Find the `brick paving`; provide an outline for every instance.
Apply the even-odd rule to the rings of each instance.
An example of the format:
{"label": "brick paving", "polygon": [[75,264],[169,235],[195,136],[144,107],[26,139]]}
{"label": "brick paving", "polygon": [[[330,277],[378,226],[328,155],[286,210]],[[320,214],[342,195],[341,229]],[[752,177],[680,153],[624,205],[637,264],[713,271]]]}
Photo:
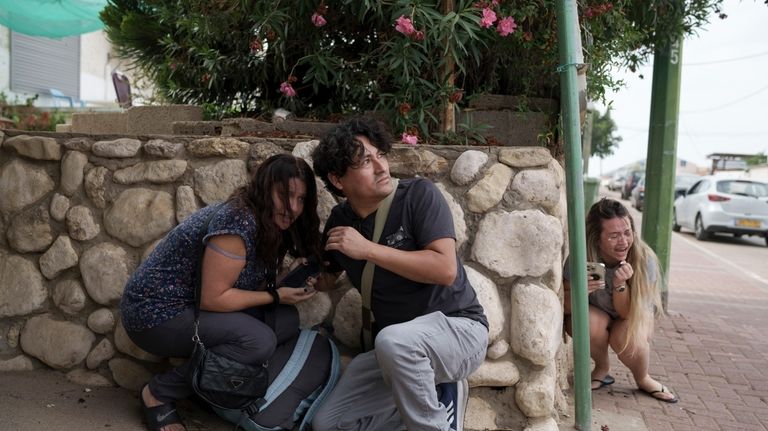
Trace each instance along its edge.
{"label": "brick paving", "polygon": [[[768,247],[731,241],[736,249],[727,249],[730,240],[720,241],[729,261],[739,265],[728,264],[693,239],[690,234],[673,234],[670,271],[669,316],[658,322],[653,339],[650,370],[652,375],[674,390],[681,399],[676,405],[659,402],[637,391],[630,373],[612,353],[612,374],[616,379],[616,384],[593,392],[593,417],[607,414],[611,421],[604,423],[612,431],[631,429],[620,418],[642,418],[648,430],[700,431],[717,430],[768,431],[768,279],[739,271],[737,267],[754,268],[747,260],[752,260],[763,268],[768,262]],[[731,257],[728,250],[739,255]],[[740,257],[746,250],[748,257]]]}

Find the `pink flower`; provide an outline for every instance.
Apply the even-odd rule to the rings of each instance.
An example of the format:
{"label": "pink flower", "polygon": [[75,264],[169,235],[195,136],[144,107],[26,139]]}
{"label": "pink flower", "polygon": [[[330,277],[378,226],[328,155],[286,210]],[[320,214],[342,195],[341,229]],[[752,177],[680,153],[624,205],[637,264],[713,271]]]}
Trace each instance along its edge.
{"label": "pink flower", "polygon": [[499,36],[505,37],[514,32],[517,26],[517,25],[512,17],[505,17],[498,22],[497,27],[497,32],[501,35]]}
{"label": "pink flower", "polygon": [[411,19],[401,15],[396,21],[395,30],[405,35],[410,35],[414,33],[415,29],[411,20]]}
{"label": "pink flower", "polygon": [[418,136],[409,134],[410,133],[405,132],[403,133],[402,134],[401,141],[403,144],[412,145],[416,145],[418,142]]}
{"label": "pink flower", "polygon": [[487,7],[483,9],[483,16],[480,22],[481,27],[488,28],[492,26],[497,19],[496,13],[492,10]]}
{"label": "pink flower", "polygon": [[256,54],[262,51],[263,47],[260,41],[256,39],[252,39],[249,45],[252,54]]}
{"label": "pink flower", "polygon": [[314,13],[311,18],[312,23],[317,27],[321,27],[325,25],[326,25],[327,21],[325,20],[323,16],[317,13]]}
{"label": "pink flower", "polygon": [[286,81],[287,82],[282,82],[280,85],[280,92],[287,97],[295,97],[297,94],[295,90],[290,83]]}

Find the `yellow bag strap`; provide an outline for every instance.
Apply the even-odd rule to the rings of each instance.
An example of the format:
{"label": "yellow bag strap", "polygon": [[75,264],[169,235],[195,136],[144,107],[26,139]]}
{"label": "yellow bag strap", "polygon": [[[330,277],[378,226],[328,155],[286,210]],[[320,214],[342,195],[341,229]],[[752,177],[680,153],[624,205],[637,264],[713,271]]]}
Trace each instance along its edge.
{"label": "yellow bag strap", "polygon": [[[370,261],[367,261],[362,274],[361,281],[362,311],[362,348],[364,352],[373,349],[373,335],[372,330],[374,319],[371,306],[372,292],[372,286],[375,264]],[[372,241],[378,243],[388,216],[391,205],[397,189],[398,183],[398,179],[392,179],[393,190],[381,203],[377,211]]]}

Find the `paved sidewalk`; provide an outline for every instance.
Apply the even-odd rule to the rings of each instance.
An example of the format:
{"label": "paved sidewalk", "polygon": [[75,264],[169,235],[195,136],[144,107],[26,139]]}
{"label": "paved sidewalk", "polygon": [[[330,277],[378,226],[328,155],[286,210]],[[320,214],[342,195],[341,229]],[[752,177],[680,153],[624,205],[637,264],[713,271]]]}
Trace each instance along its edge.
{"label": "paved sidewalk", "polygon": [[[658,323],[653,339],[650,370],[653,376],[671,388],[681,398],[677,404],[668,404],[657,401],[638,391],[628,370],[612,353],[612,374],[616,379],[616,384],[593,392],[593,429],[598,430],[605,424],[610,431],[641,430],[662,431],[669,430],[682,431],[735,430],[768,431],[768,282],[722,264],[721,259],[709,252],[688,234],[673,234],[670,275],[669,316]],[[765,247],[741,244],[739,252],[745,247],[751,255],[758,255],[764,266],[768,260],[768,254]]]}
{"label": "paved sidewalk", "polygon": [[[138,399],[136,394],[122,388],[115,387],[89,388],[68,381],[62,372],[46,369],[21,372],[0,372],[0,431],[36,431],[45,430],[68,431],[104,430],[113,431],[145,431],[146,427],[142,424]],[[190,401],[182,401],[178,405],[189,431],[231,431],[235,426],[198,407]]]}

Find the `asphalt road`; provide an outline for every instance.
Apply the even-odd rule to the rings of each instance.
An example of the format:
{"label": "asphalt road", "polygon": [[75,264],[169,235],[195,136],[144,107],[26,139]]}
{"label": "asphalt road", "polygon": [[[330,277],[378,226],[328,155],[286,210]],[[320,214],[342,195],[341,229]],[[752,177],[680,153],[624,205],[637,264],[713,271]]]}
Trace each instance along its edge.
{"label": "asphalt road", "polygon": [[[768,247],[764,238],[756,236],[736,238],[731,235],[723,234],[713,235],[709,241],[700,241],[695,238],[692,231],[683,229],[678,233],[672,232],[670,256],[669,280],[669,311],[690,314],[698,314],[704,309],[718,317],[749,330],[757,330],[765,334],[768,329],[768,321],[765,317],[768,313]],[[642,213],[631,207],[630,202],[626,200],[621,201],[629,207],[637,226],[641,226]],[[602,190],[600,195],[618,198],[619,194]]]}
{"label": "asphalt road", "polygon": [[689,313],[699,313],[706,307],[715,316],[733,323],[736,327],[741,326],[765,334],[768,329],[768,289],[768,248],[764,244],[764,239],[752,239],[717,236],[708,241],[699,241],[690,233],[673,233],[670,263],[670,279],[669,310]]}

